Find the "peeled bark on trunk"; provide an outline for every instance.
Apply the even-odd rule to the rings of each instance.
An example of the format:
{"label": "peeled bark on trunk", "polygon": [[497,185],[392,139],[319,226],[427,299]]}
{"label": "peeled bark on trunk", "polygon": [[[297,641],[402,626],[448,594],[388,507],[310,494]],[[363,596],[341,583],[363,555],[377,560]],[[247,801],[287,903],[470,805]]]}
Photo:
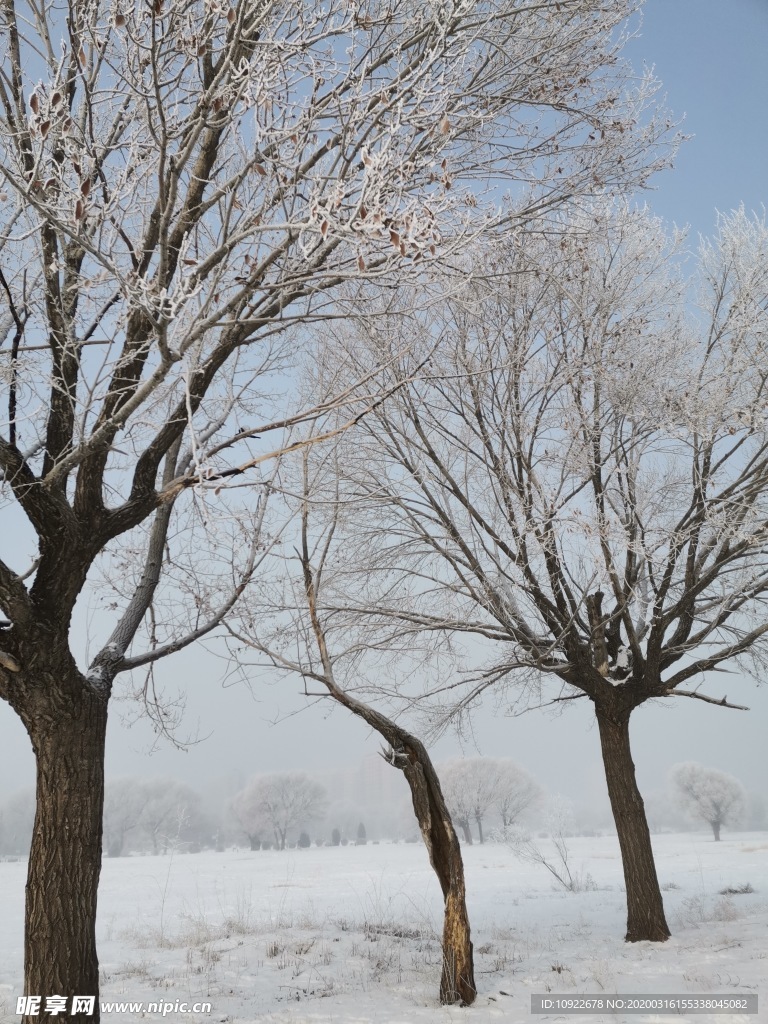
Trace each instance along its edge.
{"label": "peeled bark on trunk", "polygon": [[626,941],[665,941],[671,936],[665,917],[662,897],[658,881],[649,830],[642,797],[637,785],[629,738],[629,721],[631,710],[601,707],[595,704],[609,797],[616,826],[621,852],[627,899],[627,926]]}
{"label": "peeled bark on trunk", "polygon": [[450,1004],[459,1002],[468,1005],[475,1001],[476,994],[470,926],[466,905],[466,889],[460,845],[440,787],[439,779],[426,749],[420,741],[383,714],[351,696],[335,684],[330,674],[323,681],[331,697],[374,728],[390,746],[389,763],[403,771],[411,791],[413,807],[432,866],[438,878],[444,896],[444,915],[442,945],[443,961],[439,993],[441,1003]]}
{"label": "peeled bark on trunk", "polygon": [[440,987],[440,1002],[447,1004],[459,1002],[468,1005],[475,1001],[476,995],[470,927],[466,906],[466,889],[460,845],[440,788],[439,780],[425,748],[414,737],[409,737],[399,754],[402,769],[411,790],[414,809],[431,862],[440,883],[444,898],[444,920],[442,946],[443,966]]}
{"label": "peeled bark on trunk", "polygon": [[25,994],[42,997],[40,1015],[23,1017],[24,1024],[63,1019],[44,1012],[46,996],[67,996],[67,1012],[72,1009],[72,996],[95,997],[94,1013],[65,1014],[68,1021],[93,1024],[99,1020],[99,969],[95,938],[97,891],[101,867],[104,782],[104,757],[107,710],[107,696],[95,693],[78,680],[77,684],[47,695],[48,699],[38,697],[34,715],[24,715],[35,753],[37,773],[36,794],[37,807],[28,867],[25,926]]}
{"label": "peeled bark on trunk", "polygon": [[442,793],[438,777],[425,746],[391,719],[348,693],[336,684],[325,635],[316,607],[316,585],[310,561],[307,534],[307,507],[305,503],[302,531],[302,556],[306,597],[324,671],[321,681],[332,698],[375,729],[390,747],[385,757],[389,763],[403,771],[411,791],[413,806],[431,864],[438,878],[444,897],[444,917],[442,947],[443,963],[440,986],[440,1002],[446,1004],[474,1002],[476,995],[470,927],[466,905],[466,889],[460,845]]}

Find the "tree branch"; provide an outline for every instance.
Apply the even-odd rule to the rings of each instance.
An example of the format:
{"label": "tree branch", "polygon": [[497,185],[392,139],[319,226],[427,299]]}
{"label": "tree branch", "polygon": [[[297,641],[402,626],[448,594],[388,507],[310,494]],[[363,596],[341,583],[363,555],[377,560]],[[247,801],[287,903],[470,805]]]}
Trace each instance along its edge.
{"label": "tree branch", "polygon": [[663,696],[679,696],[688,697],[704,701],[715,705],[733,709],[749,711],[751,708],[744,706],[727,702],[727,695],[719,699],[702,694],[697,691],[683,691],[675,689],[671,689],[664,692]]}
{"label": "tree branch", "polygon": [[0,561],[0,606],[5,613],[10,616],[13,624],[17,626],[24,625],[28,620],[32,611],[30,596],[20,577],[12,571],[4,561]]}

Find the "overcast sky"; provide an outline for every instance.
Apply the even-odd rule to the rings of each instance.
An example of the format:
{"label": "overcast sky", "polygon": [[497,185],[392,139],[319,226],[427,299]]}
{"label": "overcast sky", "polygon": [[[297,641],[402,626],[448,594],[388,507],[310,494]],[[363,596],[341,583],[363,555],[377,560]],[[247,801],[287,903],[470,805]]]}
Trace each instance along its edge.
{"label": "overcast sky", "polygon": [[[713,230],[716,209],[727,210],[743,202],[748,209],[760,209],[768,192],[768,61],[768,2],[755,0],[648,0],[641,36],[631,44],[632,61],[654,65],[665,86],[668,105],[677,117],[685,114],[684,131],[694,137],[681,149],[675,169],[657,179],[657,189],[645,197],[650,206],[668,221],[690,225],[692,237]],[[222,687],[223,664],[196,649],[165,662],[159,676],[170,687],[187,691],[186,732],[209,737],[184,753],[164,743],[150,756],[152,731],[144,720],[128,728],[123,716],[135,717],[135,707],[119,702],[113,708],[108,739],[107,774],[175,775],[203,788],[212,780],[227,778],[231,784],[258,772],[291,768],[309,770],[355,764],[380,744],[357,719],[319,704],[308,706],[294,681],[271,686],[254,677],[251,694],[243,685]],[[736,675],[718,675],[707,691],[751,706],[752,712],[729,711],[686,699],[642,706],[633,717],[633,742],[640,781],[646,792],[662,787],[668,767],[676,761],[694,759],[737,775],[752,789],[767,791],[768,769],[763,751],[768,720],[768,685],[760,688]],[[475,717],[475,746],[465,746],[466,753],[514,757],[549,788],[581,802],[603,803],[605,791],[593,712],[587,701],[575,703],[556,719],[540,711],[511,719],[489,706]],[[0,703],[0,801],[17,788],[33,784],[33,759],[26,734],[11,710]],[[455,737],[447,737],[437,746],[437,756],[449,756],[460,750]],[[86,642],[83,633],[73,643]]]}

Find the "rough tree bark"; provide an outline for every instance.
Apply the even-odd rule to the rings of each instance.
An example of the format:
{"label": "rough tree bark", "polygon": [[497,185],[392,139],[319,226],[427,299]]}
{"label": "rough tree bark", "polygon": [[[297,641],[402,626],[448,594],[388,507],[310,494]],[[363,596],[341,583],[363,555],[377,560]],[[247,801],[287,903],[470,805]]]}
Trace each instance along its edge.
{"label": "rough tree bark", "polygon": [[629,735],[629,723],[631,710],[606,700],[595,701],[595,706],[609,797],[620,844],[627,899],[627,941],[667,941],[670,932],[666,921],[643,800],[636,782],[635,766],[632,759]]}
{"label": "rough tree bark", "polygon": [[[26,667],[13,677],[8,697],[24,723],[31,740],[36,761],[36,814],[27,872],[24,949],[25,967],[25,994],[42,998],[40,1014],[23,1017],[24,1024],[57,1019],[44,1012],[46,996],[65,995],[70,1009],[72,996],[95,996],[98,992],[98,962],[95,938],[97,891],[101,866],[104,787],[104,753],[107,718],[107,695],[88,685],[63,646],[38,638],[37,644],[29,644],[20,661]],[[92,1023],[99,1018],[97,1006],[92,1014],[68,1014],[67,1020]]]}

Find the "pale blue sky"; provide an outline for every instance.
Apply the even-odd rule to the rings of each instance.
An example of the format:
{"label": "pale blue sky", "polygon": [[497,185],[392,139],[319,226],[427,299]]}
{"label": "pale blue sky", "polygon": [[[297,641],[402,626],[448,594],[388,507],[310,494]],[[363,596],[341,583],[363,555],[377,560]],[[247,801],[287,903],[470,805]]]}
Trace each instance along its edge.
{"label": "pale blue sky", "polygon": [[[675,169],[658,177],[657,189],[644,197],[655,212],[679,225],[690,224],[693,236],[713,231],[716,209],[727,210],[741,203],[755,210],[768,200],[768,60],[768,1],[756,0],[649,0],[640,37],[632,42],[630,52],[635,65],[652,64],[665,85],[668,105],[677,116],[685,115],[684,131],[694,137],[680,151]],[[173,774],[199,785],[216,776],[246,776],[260,771],[353,765],[380,745],[357,720],[336,711],[330,720],[318,705],[273,727],[269,722],[302,706],[296,681],[261,689],[259,704],[241,687],[221,688],[221,665],[194,651],[165,663],[162,678],[189,693],[187,725],[212,737],[184,755],[167,746],[147,759],[151,733],[145,721],[128,731],[120,721],[120,704],[113,708],[108,747],[108,771],[112,774]],[[761,690],[735,676],[722,676],[723,685],[709,690],[754,707],[750,714],[717,709],[697,702],[680,700],[672,707],[656,704],[642,708],[634,718],[633,737],[640,780],[646,791],[662,786],[668,766],[677,760],[695,759],[738,775],[752,788],[766,788],[766,765],[762,751],[768,712],[768,686]],[[476,735],[482,753],[516,758],[547,786],[575,798],[602,799],[604,791],[597,736],[589,708],[574,707],[556,721],[537,712],[513,721],[487,712],[478,716]],[[33,783],[33,763],[28,740],[9,708],[0,706],[0,801],[12,790]],[[457,744],[449,739],[441,743],[438,753],[453,754]]]}
{"label": "pale blue sky", "polygon": [[693,232],[711,233],[716,209],[726,211],[742,203],[749,209],[759,209],[768,198],[768,1],[756,0],[647,0],[640,38],[631,42],[629,52],[637,67],[643,61],[653,66],[664,85],[668,104],[676,116],[686,115],[682,130],[693,136],[680,150],[674,170],[658,177],[657,190],[647,195],[649,205],[667,220],[690,225]]}

